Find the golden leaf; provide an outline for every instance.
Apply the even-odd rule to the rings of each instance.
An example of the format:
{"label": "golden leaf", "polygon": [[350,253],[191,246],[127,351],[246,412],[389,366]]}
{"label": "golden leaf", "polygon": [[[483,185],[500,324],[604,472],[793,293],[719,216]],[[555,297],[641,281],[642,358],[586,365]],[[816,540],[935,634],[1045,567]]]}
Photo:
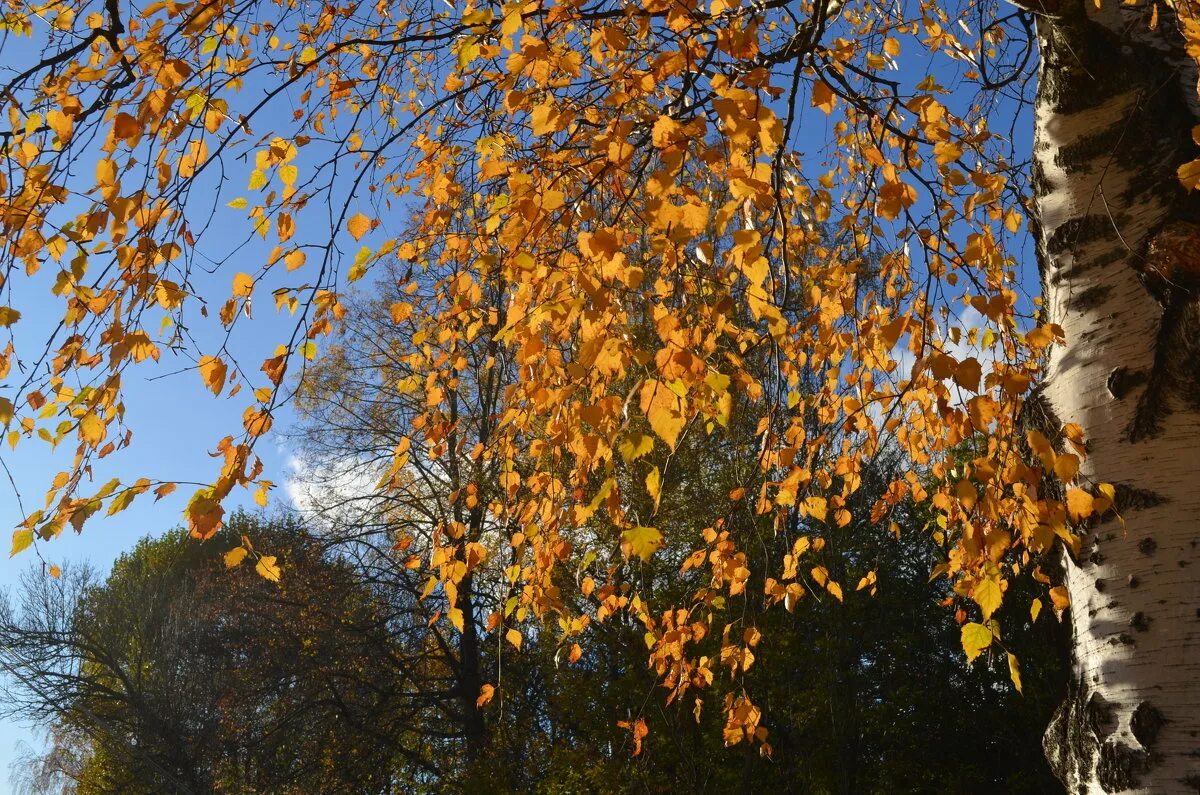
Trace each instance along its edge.
{"label": "golden leaf", "polygon": [[263,555],[259,558],[256,565],[256,572],[261,576],[271,582],[279,582],[281,578],[281,569],[276,563],[276,556]]}
{"label": "golden leaf", "polygon": [[1066,493],[1066,505],[1069,516],[1072,520],[1077,522],[1090,516],[1093,512],[1094,501],[1091,494],[1079,488],[1069,488]]}
{"label": "golden leaf", "polygon": [[205,384],[215,395],[219,395],[224,387],[227,369],[225,364],[220,358],[212,356],[202,356],[199,361],[198,369]]}
{"label": "golden leaf", "polygon": [[978,580],[971,592],[971,597],[981,608],[984,620],[988,620],[1001,605],[1003,600],[1003,592],[999,580],[988,577]]}
{"label": "golden leaf", "polygon": [[359,240],[371,230],[372,224],[372,220],[362,213],[358,213],[347,220],[347,229],[355,240]]}
{"label": "golden leaf", "polygon": [[636,555],[644,561],[648,560],[661,545],[663,540],[662,533],[655,528],[638,526],[622,532],[622,549],[626,551],[626,555]]}
{"label": "golden leaf", "polygon": [[252,277],[244,273],[239,273],[234,276],[233,282],[232,293],[234,297],[247,297],[251,295],[254,287],[254,281]]}
{"label": "golden leaf", "polygon": [[969,663],[974,661],[981,653],[991,645],[993,637],[991,630],[982,624],[974,622],[968,622],[961,628],[961,643]]}
{"label": "golden leaf", "polygon": [[653,379],[649,379],[641,386],[640,405],[654,433],[671,447],[675,447],[686,423],[684,414],[685,402],[683,398],[677,395],[665,384]]}
{"label": "golden leaf", "polygon": [[79,434],[81,439],[91,447],[97,447],[103,440],[107,434],[107,427],[103,419],[98,416],[93,412],[89,412],[80,420],[79,427]]}
{"label": "golden leaf", "polygon": [[1018,659],[1013,653],[1008,653],[1007,656],[1010,675],[1010,678],[1018,692],[1023,694],[1022,684]]}

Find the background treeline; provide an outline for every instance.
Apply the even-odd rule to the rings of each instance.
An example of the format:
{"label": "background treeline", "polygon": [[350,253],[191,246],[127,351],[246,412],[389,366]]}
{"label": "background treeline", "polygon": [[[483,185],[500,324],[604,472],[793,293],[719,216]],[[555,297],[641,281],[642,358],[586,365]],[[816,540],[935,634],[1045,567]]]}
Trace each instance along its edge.
{"label": "background treeline", "polygon": [[[29,793],[698,793],[748,792],[844,793],[1061,791],[1042,759],[1041,734],[1066,685],[1062,630],[1052,617],[1004,616],[1004,646],[1021,659],[1025,694],[1015,692],[1004,653],[965,666],[958,635],[969,602],[929,575],[952,545],[931,519],[900,497],[882,522],[871,517],[901,461],[887,450],[864,464],[852,463],[853,429],[828,428],[814,415],[805,430],[846,461],[842,476],[862,479],[846,524],[812,522],[796,512],[783,525],[754,511],[754,491],[775,473],[759,459],[763,429],[755,412],[733,402],[701,432],[683,434],[674,451],[625,449],[609,476],[619,481],[658,479],[662,497],[652,503],[645,488],[620,490],[643,501],[621,506],[632,521],[662,530],[662,546],[646,560],[621,550],[621,530],[587,515],[550,583],[565,609],[541,621],[531,617],[529,589],[513,586],[510,567],[521,560],[513,529],[492,506],[506,499],[516,475],[552,484],[553,467],[541,462],[528,473],[499,470],[497,405],[521,386],[520,367],[488,332],[465,338],[417,324],[462,286],[453,259],[415,283],[397,273],[356,308],[353,324],[300,382],[301,423],[292,441],[305,454],[303,514],[234,514],[216,538],[199,545],[177,530],[143,541],[106,575],[76,567],[54,578],[35,570],[0,608],[0,662],[6,671],[5,711],[44,728],[49,748],[18,763],[13,784]],[[714,661],[712,682],[668,703],[659,673],[647,666],[646,626],[635,615],[693,603],[692,623],[736,626],[743,639],[699,638],[688,654],[739,654],[738,666]],[[780,571],[800,543],[807,549],[794,575],[796,599],[768,600],[768,583],[751,578],[737,594],[694,601],[713,575],[694,561],[706,532],[735,537],[746,572]],[[724,704],[750,692],[774,753],[767,758],[744,742],[726,745]],[[824,387],[800,374],[783,377],[767,349],[737,352],[762,372],[759,382],[738,389],[739,401]],[[227,570],[221,555],[245,538],[280,559],[284,578],[270,583],[247,565]],[[436,387],[447,414],[430,418],[425,371],[454,368]],[[430,578],[433,568],[470,563],[452,595]],[[476,303],[503,307],[506,286],[498,280],[476,282]],[[600,368],[605,358],[553,339],[542,355],[586,358]],[[658,334],[651,301],[631,334]],[[729,515],[712,515],[738,489],[748,494]],[[815,565],[841,587],[841,601],[812,575]],[[1033,589],[1031,560],[1011,587]],[[640,719],[648,730],[637,755],[631,726]],[[401,299],[427,311],[397,314],[391,308]],[[1009,592],[1002,614],[1031,601]],[[618,601],[636,588],[639,611]],[[519,631],[521,648],[504,639]]]}
{"label": "background treeline", "polygon": [[[873,598],[801,599],[790,614],[781,604],[763,616],[764,639],[743,682],[715,681],[697,720],[693,698],[667,706],[653,672],[647,669],[640,627],[613,619],[589,637],[581,658],[571,665],[548,633],[527,636],[520,652],[485,643],[478,662],[498,690],[483,712],[486,733],[478,750],[467,749],[470,727],[459,709],[456,633],[441,622],[428,626],[409,590],[386,588],[305,528],[296,516],[236,514],[215,543],[199,546],[178,531],[144,541],[120,559],[104,580],[86,569],[67,570],[57,580],[33,571],[0,617],[3,662],[10,675],[5,710],[48,730],[49,751],[23,759],[13,771],[14,786],[30,793],[423,793],[742,792],[758,786],[781,792],[1057,792],[1041,754],[1040,735],[1063,682],[1057,625],[1044,620],[1006,643],[1022,656],[1025,696],[1014,693],[1003,658],[964,666],[944,585],[926,582],[936,545],[867,524],[839,530],[840,555],[878,560],[878,592]],[[745,685],[756,695],[775,751],[769,760],[743,746],[722,747],[721,697]],[[280,554],[288,575],[276,586],[246,569],[226,570],[217,551],[244,533]],[[630,733],[615,722],[640,714],[650,730],[635,758]]]}

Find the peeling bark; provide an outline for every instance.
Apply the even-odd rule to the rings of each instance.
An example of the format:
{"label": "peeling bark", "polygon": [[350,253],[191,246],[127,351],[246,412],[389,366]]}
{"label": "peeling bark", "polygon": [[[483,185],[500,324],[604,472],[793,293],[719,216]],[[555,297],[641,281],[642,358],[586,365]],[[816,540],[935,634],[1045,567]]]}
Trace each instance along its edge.
{"label": "peeling bark", "polygon": [[1175,169],[1194,156],[1189,130],[1200,121],[1195,64],[1186,54],[1176,21],[1162,3],[1157,30],[1150,27],[1151,4],[1063,0],[1022,3],[1037,14],[1042,61],[1036,110],[1034,188],[1040,220],[1045,306],[1049,319],[1063,326],[1068,342],[1053,352],[1042,397],[1054,416],[1083,425],[1090,451],[1080,473],[1090,481],[1114,483],[1125,526],[1111,519],[1087,526],[1080,559],[1066,561],[1066,583],[1072,599],[1075,681],[1045,737],[1048,760],[1070,793],[1195,792],[1200,781],[1200,585],[1197,552],[1200,525],[1200,204],[1179,187]]}

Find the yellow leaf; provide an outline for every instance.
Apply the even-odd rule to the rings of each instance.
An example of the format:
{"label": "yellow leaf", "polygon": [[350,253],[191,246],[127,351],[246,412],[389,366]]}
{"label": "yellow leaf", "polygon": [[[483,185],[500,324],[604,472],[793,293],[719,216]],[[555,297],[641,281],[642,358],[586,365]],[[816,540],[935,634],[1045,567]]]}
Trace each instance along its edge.
{"label": "yellow leaf", "polygon": [[812,496],[805,499],[803,503],[804,512],[809,516],[821,522],[826,521],[827,511],[827,502],[826,498],[817,496]]}
{"label": "yellow leaf", "polygon": [[[1106,483],[1101,483],[1097,485],[1097,489],[1100,493],[1099,496],[1093,496],[1093,509],[1095,514],[1100,515],[1104,514],[1114,507],[1115,501],[1115,488],[1112,484]],[[1123,526],[1125,520],[1121,519]]]}
{"label": "yellow leaf", "polygon": [[412,314],[413,308],[411,304],[403,302],[397,302],[390,305],[390,313],[393,324],[400,324]]}
{"label": "yellow leaf", "polygon": [[306,253],[300,250],[294,250],[284,255],[284,261],[288,271],[296,270],[304,265],[306,260]]}
{"label": "yellow leaf", "polygon": [[1040,614],[1042,607],[1042,603],[1040,599],[1036,598],[1031,602],[1030,614],[1032,622],[1036,622]]}
{"label": "yellow leaf", "polygon": [[51,564],[49,567],[49,575],[53,578],[59,578],[61,575],[61,569],[59,566]]}
{"label": "yellow leaf", "polygon": [[1088,517],[1093,513],[1093,498],[1091,494],[1079,488],[1070,488],[1066,494],[1066,505],[1068,513],[1073,521],[1079,521]]}
{"label": "yellow leaf", "polygon": [[1049,593],[1054,608],[1057,614],[1061,616],[1061,613],[1070,607],[1071,602],[1068,591],[1065,586],[1058,586],[1051,589]]}
{"label": "yellow leaf", "polygon": [[531,114],[531,131],[536,136],[542,136],[554,132],[557,128],[557,123],[559,115],[553,102],[548,101],[532,109]]}
{"label": "yellow leaf", "polygon": [[185,514],[188,519],[190,532],[193,537],[204,540],[213,536],[221,528],[224,510],[211,488],[197,489],[189,501]]}
{"label": "yellow leaf", "polygon": [[358,213],[347,220],[347,229],[355,240],[359,240],[370,231],[372,224],[371,219],[361,213]]}
{"label": "yellow leaf", "polygon": [[666,384],[649,378],[643,385],[640,397],[640,405],[654,433],[670,446],[674,448],[686,423],[683,398],[675,394]]}
{"label": "yellow leaf", "polygon": [[254,406],[246,408],[243,418],[243,423],[248,435],[252,437],[256,437],[261,436],[268,432],[272,425],[272,416],[267,412],[261,410]]}
{"label": "yellow leaf", "polygon": [[977,392],[982,374],[982,367],[976,358],[968,358],[958,364],[955,370],[954,377],[954,381],[963,388],[973,392]]}
{"label": "yellow leaf", "polygon": [[811,102],[812,106],[817,108],[828,114],[832,113],[837,103],[837,98],[832,89],[828,84],[823,81],[819,80],[814,83],[812,93]]}
{"label": "yellow leaf", "polygon": [[993,638],[992,633],[986,626],[975,622],[968,622],[961,628],[961,642],[968,661],[972,662],[986,649],[990,646]]}
{"label": "yellow leaf", "polygon": [[520,649],[523,642],[523,636],[516,628],[511,628],[506,632],[505,639],[516,648]]}
{"label": "yellow leaf", "polygon": [[494,685],[485,683],[481,686],[480,693],[476,701],[476,707],[481,708],[485,706],[493,699],[495,690]]}
{"label": "yellow leaf", "polygon": [[117,114],[114,119],[113,128],[113,134],[116,138],[123,139],[133,138],[141,133],[141,125],[135,117],[127,113],[122,112]]}
{"label": "yellow leaf", "polygon": [[247,200],[243,197],[239,197],[227,203],[227,206],[234,209],[245,209],[248,205]]}
{"label": "yellow leaf", "polygon": [[636,555],[645,561],[649,559],[662,544],[663,536],[656,528],[638,526],[622,532],[622,546],[627,555]]}
{"label": "yellow leaf", "polygon": [[106,158],[98,161],[96,167],[96,177],[97,185],[104,187],[109,187],[114,185],[116,181],[116,167],[112,160]]}
{"label": "yellow leaf", "polygon": [[247,190],[258,190],[266,186],[268,181],[265,174],[262,170],[256,169],[252,171],[248,183]]}
{"label": "yellow leaf", "polygon": [[954,141],[940,141],[934,144],[933,150],[936,161],[940,165],[947,165],[960,159],[963,153],[963,149],[961,143]]}
{"label": "yellow leaf", "polygon": [[10,553],[10,557],[14,556],[31,546],[33,541],[33,531],[30,529],[19,529],[13,532],[12,541],[12,549]]}
{"label": "yellow leaf", "polygon": [[1078,472],[1080,463],[1078,457],[1072,454],[1065,453],[1056,457],[1054,467],[1055,473],[1059,479],[1065,483],[1073,480]]}
{"label": "yellow leaf", "polygon": [[473,60],[479,56],[481,48],[477,38],[470,37],[461,41],[458,48],[457,57],[457,62],[460,69],[465,69]]}
{"label": "yellow leaf", "polygon": [[226,552],[223,556],[224,562],[227,568],[232,568],[240,565],[248,553],[248,550],[242,546],[238,546]]}
{"label": "yellow leaf", "polygon": [[81,439],[91,447],[97,447],[105,437],[107,432],[107,427],[104,421],[93,412],[89,412],[81,420],[79,424],[79,434]]}
{"label": "yellow leaf", "polygon": [[652,436],[632,432],[619,443],[618,450],[625,461],[631,463],[638,458],[652,452],[654,443]]}
{"label": "yellow leaf", "polygon": [[1012,653],[1007,653],[1010,677],[1018,693],[1023,693],[1019,664],[1018,658]]}
{"label": "yellow leaf", "polygon": [[843,602],[843,592],[841,586],[836,581],[829,580],[826,584],[826,589],[838,602]]}
{"label": "yellow leaf", "polygon": [[648,493],[653,500],[656,508],[660,500],[661,490],[661,476],[659,468],[655,465],[646,477],[645,482]]}
{"label": "yellow leaf", "polygon": [[971,593],[971,597],[981,608],[984,620],[988,620],[1001,605],[1003,598],[1003,593],[999,581],[991,578],[984,578],[977,582]]}
{"label": "yellow leaf", "polygon": [[251,295],[254,287],[254,281],[252,277],[247,274],[238,272],[233,279],[232,295],[236,297],[247,297]]}
{"label": "yellow leaf", "polygon": [[256,565],[256,571],[259,575],[268,580],[274,582],[279,582],[281,577],[281,569],[276,563],[276,556],[261,556]]}
{"label": "yellow leaf", "polygon": [[225,364],[220,358],[212,356],[202,356],[199,361],[198,369],[205,384],[215,395],[219,395],[224,387],[227,369]]}
{"label": "yellow leaf", "polygon": [[1182,185],[1188,190],[1194,190],[1200,187],[1200,159],[1187,162],[1179,167],[1177,173],[1178,178]]}
{"label": "yellow leaf", "polygon": [[447,617],[452,625],[453,625],[460,634],[464,631],[464,615],[462,610],[456,607],[448,610],[447,613]]}
{"label": "yellow leaf", "polygon": [[21,313],[10,307],[4,306],[0,308],[0,327],[7,327],[16,323],[21,318]]}

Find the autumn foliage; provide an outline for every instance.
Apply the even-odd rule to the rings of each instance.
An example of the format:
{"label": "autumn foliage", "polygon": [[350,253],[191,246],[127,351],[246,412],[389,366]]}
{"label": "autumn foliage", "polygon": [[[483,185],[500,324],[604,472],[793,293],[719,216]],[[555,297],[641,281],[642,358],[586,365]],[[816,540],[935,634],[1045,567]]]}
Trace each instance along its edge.
{"label": "autumn foliage", "polygon": [[[932,570],[971,602],[960,631],[966,658],[1008,651],[997,615],[1017,574],[1030,571],[1043,588],[1020,612],[1062,613],[1070,600],[1038,566],[1050,550],[1078,545],[1077,524],[1113,509],[1113,488],[1078,475],[1088,444],[1078,424],[1037,422],[1032,389],[1062,329],[1040,320],[1038,300],[1025,292],[1027,203],[1012,132],[994,121],[1002,88],[1022,45],[1019,27],[984,0],[758,2],[713,1],[307,4],[292,2],[57,2],[38,8],[13,0],[0,17],[9,69],[0,76],[0,275],[3,290],[0,419],[12,448],[49,443],[65,460],[40,509],[20,518],[13,552],[177,487],[157,474],[96,486],[90,474],[99,461],[136,443],[137,418],[124,410],[131,374],[157,366],[244,407],[243,423],[214,442],[217,465],[185,510],[192,536],[213,538],[236,488],[265,503],[274,483],[253,451],[348,315],[347,285],[389,274],[389,321],[404,332],[393,389],[410,408],[377,487],[384,493],[408,488],[414,456],[454,463],[457,483],[412,554],[444,621],[519,649],[528,632],[553,633],[571,665],[596,622],[635,621],[668,701],[702,698],[715,677],[743,677],[767,637],[727,607],[736,601],[792,611],[802,599],[869,600],[881,575],[867,559],[837,575],[819,563],[825,536],[863,517],[885,527],[900,504],[922,505],[946,556]],[[742,464],[698,533],[672,525],[660,508],[691,488],[672,468],[681,448],[736,445]],[[771,746],[750,688],[724,700],[724,742]],[[492,565],[507,595],[497,613],[464,613],[459,586]],[[887,451],[907,462],[873,504],[855,507],[865,468]],[[233,354],[255,313],[287,316],[287,330],[252,358]],[[680,572],[697,583],[674,604],[652,606],[642,594],[652,579]],[[283,579],[271,549],[250,539],[225,559]],[[766,559],[750,549],[763,524],[786,548]],[[495,402],[473,416],[460,397],[486,386]],[[628,721],[635,752],[646,724]],[[664,561],[665,543],[688,555]]]}

